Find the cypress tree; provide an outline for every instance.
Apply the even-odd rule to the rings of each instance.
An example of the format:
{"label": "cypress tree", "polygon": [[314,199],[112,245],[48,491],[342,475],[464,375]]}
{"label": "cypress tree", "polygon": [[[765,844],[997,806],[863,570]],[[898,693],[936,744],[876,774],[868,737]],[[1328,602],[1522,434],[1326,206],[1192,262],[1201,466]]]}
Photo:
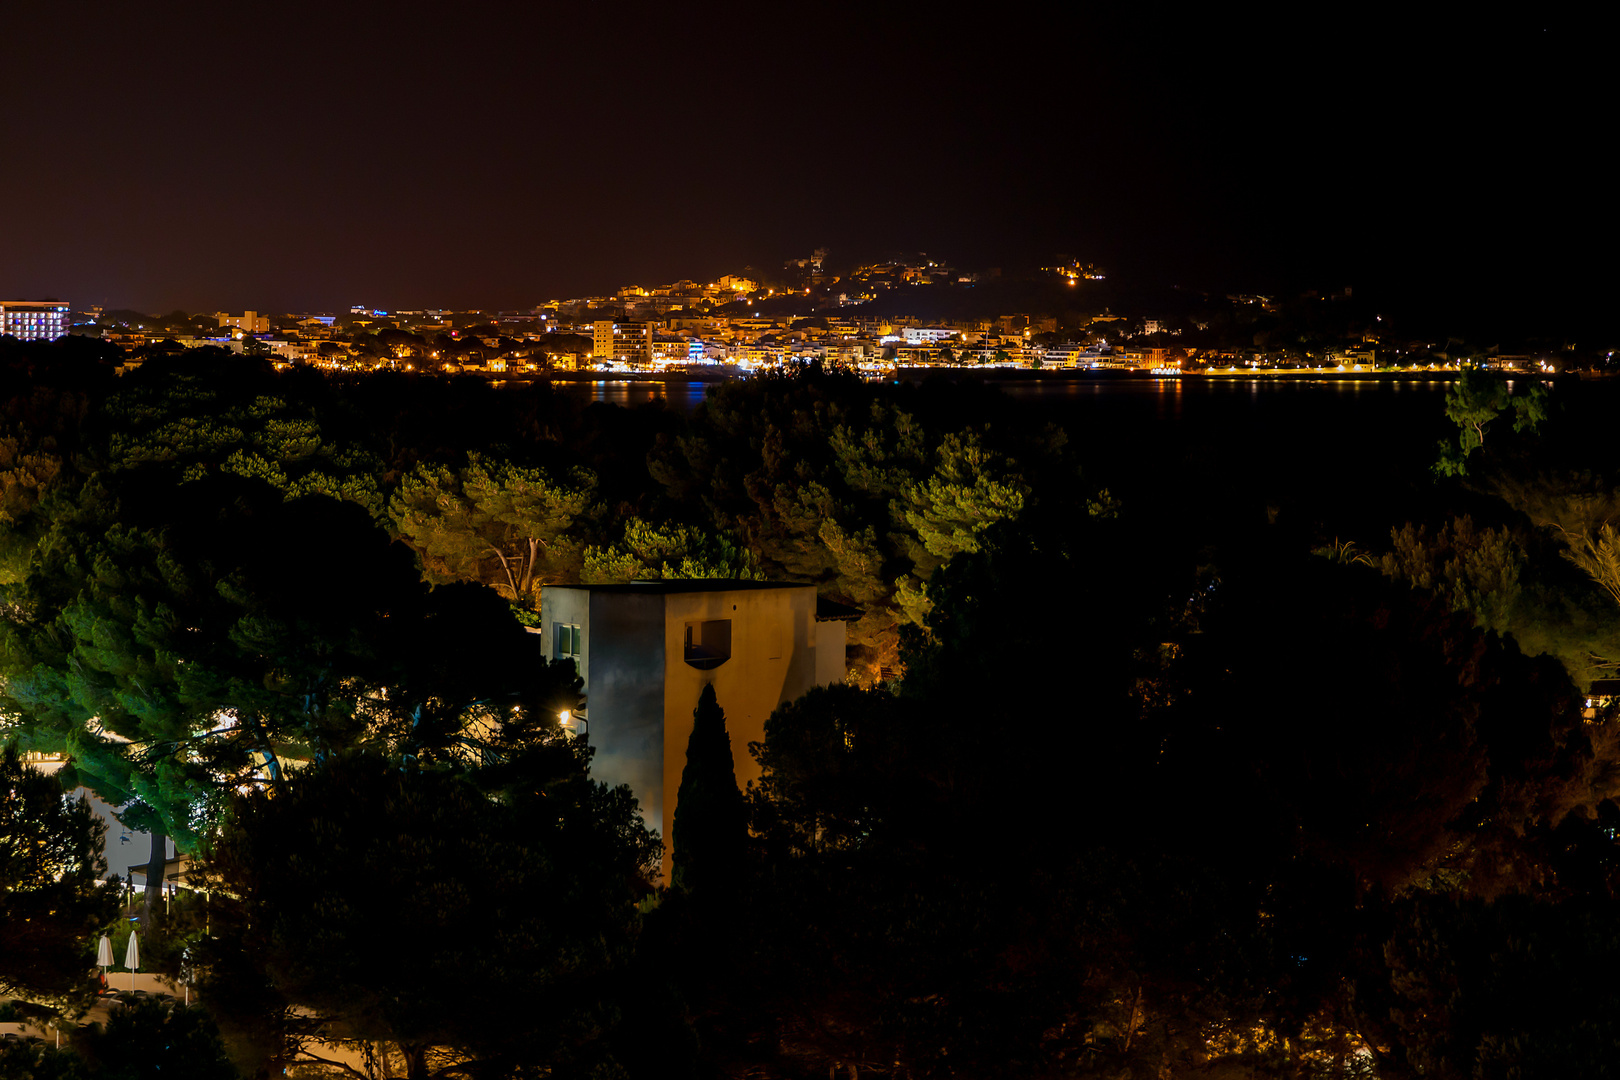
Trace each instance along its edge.
{"label": "cypress tree", "polygon": [[715,895],[725,892],[741,872],[747,837],[746,807],[736,779],[729,735],[712,684],[704,687],[694,714],[694,723],[677,798],[672,831],[672,879],[675,887],[693,895]]}

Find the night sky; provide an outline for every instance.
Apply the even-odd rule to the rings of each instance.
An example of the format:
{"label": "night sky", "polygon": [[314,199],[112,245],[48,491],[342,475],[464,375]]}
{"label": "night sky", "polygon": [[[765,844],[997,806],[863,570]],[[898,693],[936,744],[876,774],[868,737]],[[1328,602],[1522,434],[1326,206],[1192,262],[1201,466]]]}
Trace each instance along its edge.
{"label": "night sky", "polygon": [[1390,301],[1536,324],[1553,333],[1609,323],[1616,225],[1609,154],[1614,96],[1598,26],[1520,15],[1506,21],[1421,21],[1354,8],[1277,19],[1171,6],[1133,15],[986,4],[950,17],[942,6],[796,5],[585,5],[272,4],[7,4],[3,17],[0,293],[146,310],[321,310],[362,302],[387,307],[514,307],[684,277],[703,279],[828,247],[837,261],[919,249],[965,267],[1020,267],[1066,251],[1147,283],[1236,291],[1355,287]]}

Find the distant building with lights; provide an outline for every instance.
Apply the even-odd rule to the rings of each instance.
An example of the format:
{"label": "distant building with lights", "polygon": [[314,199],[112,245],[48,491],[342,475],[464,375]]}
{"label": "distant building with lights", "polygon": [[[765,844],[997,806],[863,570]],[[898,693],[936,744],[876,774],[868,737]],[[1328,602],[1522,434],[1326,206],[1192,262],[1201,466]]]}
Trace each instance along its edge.
{"label": "distant building with lights", "polygon": [[759,288],[758,281],[737,275],[725,275],[712,284],[711,289],[721,293],[741,293],[746,294],[757,292]]}
{"label": "distant building with lights", "polygon": [[219,312],[214,315],[220,328],[227,328],[238,329],[248,333],[267,333],[270,329],[270,321],[268,317],[258,315],[256,311],[247,311],[241,316],[233,316],[225,312]]}
{"label": "distant building with lights", "polygon": [[689,363],[692,351],[692,344],[687,338],[671,335],[654,335],[651,344],[651,352],[653,363],[661,365]]}
{"label": "distant building with lights", "polygon": [[959,336],[958,331],[949,328],[929,327],[903,327],[899,336],[909,345],[934,344],[951,340]]}
{"label": "distant building with lights", "polygon": [[1377,359],[1375,347],[1371,345],[1357,344],[1338,350],[1329,353],[1329,362],[1341,366],[1346,366],[1372,368],[1376,367]]}
{"label": "distant building with lights", "polygon": [[650,364],[653,358],[653,343],[652,328],[650,324],[638,322],[599,320],[592,325],[593,357],[602,360],[614,360],[632,364]]}
{"label": "distant building with lights", "polygon": [[23,340],[54,340],[67,334],[71,326],[71,318],[68,303],[57,300],[32,301],[22,300],[0,300],[0,335],[8,335]]}
{"label": "distant building with lights", "polygon": [[574,660],[584,681],[589,706],[578,720],[595,751],[592,776],[611,785],[629,785],[649,826],[659,830],[665,842],[664,870],[668,874],[674,810],[696,706],[704,686],[712,684],[725,715],[738,781],[743,787],[761,774],[747,744],[764,739],[764,722],[779,705],[796,699],[812,688],[844,681],[846,625],[859,611],[818,599],[814,586],[731,580],[667,580],[615,585],[547,586],[541,591],[548,656]]}

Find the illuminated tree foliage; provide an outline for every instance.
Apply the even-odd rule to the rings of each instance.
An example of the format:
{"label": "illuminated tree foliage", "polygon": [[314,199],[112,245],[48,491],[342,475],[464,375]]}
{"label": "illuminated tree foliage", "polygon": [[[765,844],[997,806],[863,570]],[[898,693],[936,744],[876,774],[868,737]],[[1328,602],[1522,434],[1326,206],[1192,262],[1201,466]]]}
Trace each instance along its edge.
{"label": "illuminated tree foliage", "polygon": [[41,527],[36,509],[44,495],[57,480],[63,469],[62,459],[53,452],[54,439],[39,440],[21,425],[8,425],[9,430],[0,427],[0,583],[14,583],[26,576],[28,559]]}
{"label": "illuminated tree foliage", "polygon": [[86,422],[110,375],[101,365],[87,367],[69,360],[74,349],[58,348],[59,355],[18,381],[19,372],[7,370],[2,361],[7,350],[0,346],[0,586],[19,582],[26,575],[31,554],[48,521],[49,513],[41,506],[50,494],[75,483],[79,475],[73,460],[83,456],[88,436]]}
{"label": "illuminated tree foliage", "polygon": [[1538,472],[1533,478],[1503,471],[1491,477],[1491,487],[1508,505],[1525,514],[1533,524],[1548,529],[1561,546],[1561,555],[1589,577],[1615,605],[1620,605],[1620,531],[1620,492],[1604,477],[1588,469]]}
{"label": "illuminated tree foliage", "polygon": [[1408,581],[1413,587],[1435,592],[1447,599],[1453,610],[1471,613],[1482,627],[1503,632],[1511,629],[1522,594],[1521,582],[1527,554],[1507,529],[1479,529],[1468,515],[1446,523],[1433,537],[1421,526],[1408,525],[1390,530],[1394,548],[1378,562],[1381,570],[1390,577]]}
{"label": "illuminated tree foliage", "polygon": [[1475,367],[1465,367],[1447,393],[1445,405],[1446,416],[1460,429],[1456,442],[1442,442],[1436,471],[1443,476],[1462,476],[1467,474],[1469,457],[1485,443],[1485,437],[1492,424],[1502,413],[1511,408],[1515,416],[1513,431],[1534,433],[1547,416],[1548,392],[1540,382],[1533,382],[1518,391],[1511,389],[1503,377]]}
{"label": "illuminated tree foliage", "polygon": [[318,375],[309,372],[296,378],[276,377],[267,363],[203,350],[172,359],[150,362],[126,379],[105,403],[99,420],[107,434],[92,463],[111,474],[142,472],[141,483],[190,483],[220,474],[259,478],[292,498],[320,494],[357,503],[375,517],[382,515],[381,461],[364,446],[364,436]]}
{"label": "illuminated tree foliage", "polygon": [[426,578],[432,582],[481,580],[524,607],[537,611],[541,585],[578,577],[580,549],[569,529],[591,501],[595,480],[586,470],[574,469],[562,480],[543,469],[521,466],[508,461],[489,461],[474,453],[462,468],[423,464],[402,479],[390,502],[389,515],[399,536],[419,554]]}
{"label": "illuminated tree foliage", "polygon": [[1437,595],[1455,611],[1468,613],[1480,627],[1512,636],[1528,655],[1546,653],[1557,657],[1580,686],[1607,675],[1620,653],[1620,614],[1609,599],[1561,564],[1551,546],[1567,557],[1568,551],[1521,527],[1479,528],[1467,514],[1433,530],[1412,524],[1391,530],[1393,549],[1378,560],[1379,568],[1388,576]]}
{"label": "illuminated tree foliage", "polygon": [[754,555],[722,536],[715,536],[693,527],[674,524],[659,526],[633,516],[625,522],[621,539],[609,547],[588,546],[585,550],[580,580],[588,584],[613,584],[641,580],[676,579],[725,579],[762,580],[764,576]]}
{"label": "illuminated tree foliage", "polygon": [[1030,492],[1016,472],[1014,463],[986,450],[971,432],[967,436],[947,435],[938,449],[936,469],[925,480],[904,482],[893,508],[895,516],[904,521],[916,538],[906,537],[905,547],[914,567],[897,589],[897,598],[909,621],[920,626],[927,612],[926,583],[936,569],[960,553],[978,551],[979,535],[998,521],[1018,516]]}
{"label": "illuminated tree foliage", "polygon": [[[310,534],[348,543],[374,532],[363,515],[349,516],[330,500],[287,505],[254,483],[228,481],[199,490],[198,506],[221,509],[149,529],[115,523],[101,527],[94,494],[88,491],[82,519],[61,518],[47,546],[52,570],[35,576],[28,616],[7,628],[12,666],[6,691],[20,712],[57,731],[91,784],[114,804],[136,797],[159,816],[165,829],[189,850],[197,839],[193,809],[208,805],[208,793],[258,775],[279,776],[279,758],[289,752],[305,757],[321,745],[345,742],[363,723],[354,691],[377,685],[374,675],[351,690],[344,681],[383,661],[376,654],[378,622],[391,605],[354,587],[379,580],[375,572],[358,578],[332,561],[308,566],[285,559],[285,551]],[[414,585],[408,566],[378,543],[366,565],[404,570],[406,586]],[[320,604],[299,604],[323,564],[332,578]]]}

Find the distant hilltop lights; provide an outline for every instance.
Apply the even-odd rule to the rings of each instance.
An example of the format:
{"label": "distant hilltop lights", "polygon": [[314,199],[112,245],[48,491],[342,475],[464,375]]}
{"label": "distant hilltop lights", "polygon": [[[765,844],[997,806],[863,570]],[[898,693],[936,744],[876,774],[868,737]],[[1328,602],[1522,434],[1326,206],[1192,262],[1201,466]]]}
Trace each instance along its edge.
{"label": "distant hilltop lights", "polygon": [[68,302],[52,299],[48,300],[0,300],[0,335],[7,335],[23,340],[53,340],[68,334],[71,324]]}
{"label": "distant hilltop lights", "polygon": [[484,374],[503,380],[606,373],[724,378],[812,362],[883,378],[908,369],[949,368],[1132,372],[1153,376],[1455,370],[1466,367],[1545,372],[1580,364],[1612,368],[1613,358],[1566,347],[1558,354],[1531,338],[1492,348],[1442,349],[1359,302],[1349,287],[1284,295],[1179,289],[1167,297],[1115,282],[1102,266],[1064,252],[1025,267],[965,269],[918,251],[853,265],[831,264],[824,248],[811,256],[704,278],[622,285],[607,293],[538,302],[524,308],[413,308],[348,302],[328,312],[267,312],[257,309],[147,315],[126,308],[73,310],[61,299],[0,301],[0,333],[28,343],[81,335],[117,349],[96,351],[129,373],[154,358],[196,349],[218,348],[285,367],[303,365],[334,372],[391,370],[431,374]]}

